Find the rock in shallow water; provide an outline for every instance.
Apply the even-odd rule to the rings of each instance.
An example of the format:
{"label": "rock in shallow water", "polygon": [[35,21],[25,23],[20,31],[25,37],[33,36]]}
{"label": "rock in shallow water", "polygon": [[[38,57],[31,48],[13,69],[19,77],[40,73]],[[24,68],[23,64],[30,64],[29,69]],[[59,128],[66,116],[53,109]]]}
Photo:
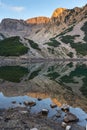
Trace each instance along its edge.
{"label": "rock in shallow water", "polygon": [[79,121],[79,120],[76,115],[75,115],[71,113],[67,113],[64,118],[64,122],[68,123],[69,122],[75,122]]}
{"label": "rock in shallow water", "polygon": [[26,106],[30,106],[31,107],[36,105],[36,102],[32,101],[24,101],[24,105]]}
{"label": "rock in shallow water", "polygon": [[49,111],[48,109],[42,109],[41,113],[43,114],[41,115],[47,116]]}
{"label": "rock in shallow water", "polygon": [[53,108],[57,107],[57,105],[55,104],[50,104],[50,107]]}
{"label": "rock in shallow water", "polygon": [[69,105],[65,104],[63,104],[61,108],[61,110],[65,112],[69,112]]}

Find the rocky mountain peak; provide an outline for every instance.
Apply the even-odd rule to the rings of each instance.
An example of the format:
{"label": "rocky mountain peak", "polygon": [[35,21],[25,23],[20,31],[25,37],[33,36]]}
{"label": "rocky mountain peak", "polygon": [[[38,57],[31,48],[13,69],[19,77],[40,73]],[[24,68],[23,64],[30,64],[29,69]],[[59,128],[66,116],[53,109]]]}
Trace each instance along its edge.
{"label": "rocky mountain peak", "polygon": [[17,30],[15,29],[20,30],[22,30],[24,27],[25,26],[27,25],[25,21],[24,20],[20,20],[14,19],[6,18],[2,20],[0,26],[0,30]]}
{"label": "rocky mountain peak", "polygon": [[34,17],[36,18],[31,18],[26,20],[26,23],[31,24],[45,24],[49,22],[50,18],[46,17]]}
{"label": "rocky mountain peak", "polygon": [[52,17],[53,18],[54,17],[55,18],[62,14],[66,9],[64,8],[58,8],[53,12]]}

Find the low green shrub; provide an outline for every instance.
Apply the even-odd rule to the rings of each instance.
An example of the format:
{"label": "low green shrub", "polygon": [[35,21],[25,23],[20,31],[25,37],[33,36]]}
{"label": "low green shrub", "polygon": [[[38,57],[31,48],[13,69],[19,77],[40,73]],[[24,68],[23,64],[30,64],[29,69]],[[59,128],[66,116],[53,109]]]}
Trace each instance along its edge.
{"label": "low green shrub", "polygon": [[25,46],[20,42],[20,38],[16,36],[17,37],[13,37],[7,38],[5,39],[0,41],[0,56],[19,56],[24,54],[28,52],[29,48]]}

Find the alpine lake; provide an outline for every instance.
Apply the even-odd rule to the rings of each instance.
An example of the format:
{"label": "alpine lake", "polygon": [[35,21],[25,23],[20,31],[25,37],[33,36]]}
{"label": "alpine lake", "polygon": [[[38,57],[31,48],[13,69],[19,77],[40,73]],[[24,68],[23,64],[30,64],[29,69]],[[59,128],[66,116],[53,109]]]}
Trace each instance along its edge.
{"label": "alpine lake", "polygon": [[[31,113],[34,114],[38,113],[43,109],[48,109],[49,111],[48,116],[46,117],[50,118],[54,116],[58,110],[60,110],[62,105],[67,103],[70,107],[70,111],[74,114],[79,118],[79,122],[77,122],[78,125],[85,126],[87,121],[87,62],[70,62],[66,61],[68,62],[50,62],[30,63],[22,64],[18,65],[0,66],[0,109],[5,109],[19,107],[23,107],[25,106],[24,102],[27,101],[32,101],[36,102],[36,105],[30,108],[29,108]],[[50,104],[54,104],[58,105],[54,109],[50,107]]]}

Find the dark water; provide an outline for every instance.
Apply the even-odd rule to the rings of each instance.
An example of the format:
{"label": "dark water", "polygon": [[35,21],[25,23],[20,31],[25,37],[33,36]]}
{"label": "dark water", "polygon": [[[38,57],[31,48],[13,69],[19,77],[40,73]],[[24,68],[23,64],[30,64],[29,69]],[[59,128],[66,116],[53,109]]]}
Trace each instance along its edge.
{"label": "dark water", "polygon": [[[18,66],[4,66],[0,67],[0,108],[6,108],[20,106],[24,106],[23,102],[27,100],[30,101],[34,101],[38,104],[34,107],[32,107],[31,112],[34,113],[38,113],[42,108],[46,108],[49,109],[49,117],[54,115],[57,111],[55,110],[61,109],[58,107],[53,110],[51,110],[50,105],[53,101],[52,99],[56,99],[57,101],[56,100],[57,105],[59,101],[60,104],[66,103],[70,105],[70,111],[75,114],[80,118],[79,124],[83,125],[87,124],[86,123],[87,114],[83,111],[86,111],[87,113],[87,65],[86,63],[76,62],[59,62],[57,63],[51,62],[49,63],[43,63],[29,64],[25,64]],[[37,97],[40,97],[44,99],[38,102]],[[16,101],[16,103],[12,105],[12,101]]]}

